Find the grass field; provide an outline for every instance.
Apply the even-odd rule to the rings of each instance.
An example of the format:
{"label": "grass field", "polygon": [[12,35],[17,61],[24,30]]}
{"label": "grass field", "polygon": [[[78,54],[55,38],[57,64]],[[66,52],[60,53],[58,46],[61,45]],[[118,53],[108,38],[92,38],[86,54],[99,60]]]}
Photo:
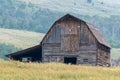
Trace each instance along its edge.
{"label": "grass field", "polygon": [[13,45],[19,48],[23,48],[22,49],[26,48],[39,44],[44,35],[45,34],[33,32],[20,30],[6,29],[0,28],[0,43],[12,44]]}
{"label": "grass field", "polygon": [[112,48],[111,53],[111,57],[112,59],[116,59],[120,58],[120,48]]}
{"label": "grass field", "polygon": [[109,67],[111,68],[105,67],[97,67],[74,65],[69,65],[58,63],[50,63],[46,64],[38,63],[23,63],[17,62],[11,61],[13,62],[7,62],[0,60],[0,80],[120,80],[120,67]]}
{"label": "grass field", "polygon": [[[22,0],[20,1],[24,1],[28,3],[31,2],[31,3],[39,5],[41,8],[46,8],[50,10],[63,12],[66,13],[74,13],[78,14],[78,13],[82,15],[88,15],[88,12],[90,16],[98,15],[104,17],[110,17],[107,15],[120,15],[119,12],[120,12],[119,8],[119,4],[120,4],[119,0],[110,1],[108,0],[101,0],[103,1],[99,0],[91,0],[92,2],[93,3],[89,4],[88,5],[87,0],[63,0],[59,1],[55,0]],[[100,3],[103,2],[103,4]],[[69,4],[66,4],[67,3]]]}

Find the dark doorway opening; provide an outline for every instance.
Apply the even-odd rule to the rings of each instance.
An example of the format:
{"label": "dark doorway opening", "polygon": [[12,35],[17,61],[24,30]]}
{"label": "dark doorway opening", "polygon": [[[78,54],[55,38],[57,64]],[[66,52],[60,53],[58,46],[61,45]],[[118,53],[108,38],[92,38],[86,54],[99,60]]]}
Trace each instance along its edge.
{"label": "dark doorway opening", "polygon": [[77,62],[77,58],[75,57],[64,57],[64,63],[69,64],[69,63],[72,64],[76,64]]}

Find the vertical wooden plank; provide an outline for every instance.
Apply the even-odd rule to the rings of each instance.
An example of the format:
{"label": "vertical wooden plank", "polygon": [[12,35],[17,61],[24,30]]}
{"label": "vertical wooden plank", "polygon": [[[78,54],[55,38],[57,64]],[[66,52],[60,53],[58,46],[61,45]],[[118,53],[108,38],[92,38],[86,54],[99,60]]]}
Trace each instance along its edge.
{"label": "vertical wooden plank", "polygon": [[51,32],[50,36],[46,39],[46,43],[61,43],[61,27],[60,26],[56,24],[52,31]]}
{"label": "vertical wooden plank", "polygon": [[55,35],[56,33],[55,39],[56,37],[55,41],[56,40],[55,42],[57,43],[61,43],[61,27],[62,26],[58,25],[56,27],[56,32]]}
{"label": "vertical wooden plank", "polygon": [[55,43],[55,29],[54,27],[50,33],[49,37],[46,38],[46,43]]}
{"label": "vertical wooden plank", "polygon": [[79,45],[80,47],[81,39],[81,20],[78,25],[78,35],[79,41]]}
{"label": "vertical wooden plank", "polygon": [[79,45],[78,41],[79,43],[78,38],[78,36],[76,35],[71,35],[70,44],[71,42],[71,52],[77,52],[79,48],[79,46],[77,45]]}
{"label": "vertical wooden plank", "polygon": [[70,36],[65,35],[67,36],[62,36],[61,49],[61,50],[67,52],[65,51],[70,51]]}
{"label": "vertical wooden plank", "polygon": [[81,29],[80,33],[81,31],[81,35],[80,42],[83,43],[84,43],[84,26],[82,21],[81,23],[81,27],[80,31]]}
{"label": "vertical wooden plank", "polygon": [[61,32],[62,36],[62,40],[61,45],[63,46],[61,46],[63,51],[67,51],[71,52],[75,51],[74,52],[78,50],[78,41],[79,43],[78,38],[78,28],[76,22],[72,20],[67,20],[69,21],[64,22],[65,27],[64,25],[61,30],[62,34]]}
{"label": "vertical wooden plank", "polygon": [[[89,42],[91,42],[93,38],[92,37],[92,32],[91,34],[87,26],[84,22],[81,22],[80,33],[79,32],[80,36],[80,40],[81,44],[89,44]],[[90,41],[90,39],[91,39],[91,40]]]}
{"label": "vertical wooden plank", "polygon": [[65,51],[70,51],[70,42],[69,29],[68,25],[69,25],[68,21],[64,21],[62,25],[60,26],[62,26],[61,31],[61,50],[67,52]]}

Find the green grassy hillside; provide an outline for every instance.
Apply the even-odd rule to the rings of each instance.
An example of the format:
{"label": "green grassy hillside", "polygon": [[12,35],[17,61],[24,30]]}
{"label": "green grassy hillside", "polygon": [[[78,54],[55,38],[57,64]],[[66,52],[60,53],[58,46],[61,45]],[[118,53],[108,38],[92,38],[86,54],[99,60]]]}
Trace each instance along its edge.
{"label": "green grassy hillside", "polygon": [[22,49],[17,47],[16,47],[13,45],[12,44],[0,43],[0,59],[8,60],[7,59],[9,58],[5,57],[5,55],[18,51]]}
{"label": "green grassy hillside", "polygon": [[120,59],[120,48],[112,48],[111,53],[111,58],[116,60],[119,59]]}
{"label": "green grassy hillside", "polygon": [[0,61],[0,79],[3,80],[120,80],[120,67],[109,67],[111,68],[105,67],[97,67],[85,66],[69,65],[57,63],[41,64],[43,63],[24,63],[9,61],[11,62]]}
{"label": "green grassy hillside", "polygon": [[44,35],[45,34],[39,33],[26,31],[20,30],[6,29],[0,28],[0,43],[4,43],[14,45],[15,47],[22,48],[22,49],[26,48],[39,44]]}
{"label": "green grassy hillside", "polygon": [[[64,13],[66,12],[79,14],[84,15],[94,16],[95,15],[106,17],[110,15],[120,15],[119,12],[120,12],[119,7],[120,7],[119,4],[120,4],[119,0],[110,1],[106,0],[63,0],[59,1],[55,0],[49,0],[51,1],[47,0],[22,0],[20,1],[30,2],[34,4],[36,4],[43,8],[47,8],[51,10],[56,11],[64,12]],[[67,3],[69,4],[66,4]]]}
{"label": "green grassy hillside", "polygon": [[7,29],[0,28],[0,58],[4,59],[8,59],[4,56],[7,54],[9,54],[17,51],[31,47],[35,45],[41,44],[40,43],[41,39],[43,38],[44,34],[40,33],[32,32],[21,30]]}

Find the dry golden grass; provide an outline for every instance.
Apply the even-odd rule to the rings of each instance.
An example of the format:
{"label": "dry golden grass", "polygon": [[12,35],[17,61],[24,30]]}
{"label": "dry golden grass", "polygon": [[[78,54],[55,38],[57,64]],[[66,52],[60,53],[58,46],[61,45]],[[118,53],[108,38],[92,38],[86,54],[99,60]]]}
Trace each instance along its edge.
{"label": "dry golden grass", "polygon": [[8,62],[6,61],[2,61],[1,59],[0,64],[0,80],[120,80],[120,67],[109,67],[111,68],[105,67],[97,67],[87,66],[69,65],[58,63],[50,63],[46,64],[40,63],[24,63],[12,61]]}

